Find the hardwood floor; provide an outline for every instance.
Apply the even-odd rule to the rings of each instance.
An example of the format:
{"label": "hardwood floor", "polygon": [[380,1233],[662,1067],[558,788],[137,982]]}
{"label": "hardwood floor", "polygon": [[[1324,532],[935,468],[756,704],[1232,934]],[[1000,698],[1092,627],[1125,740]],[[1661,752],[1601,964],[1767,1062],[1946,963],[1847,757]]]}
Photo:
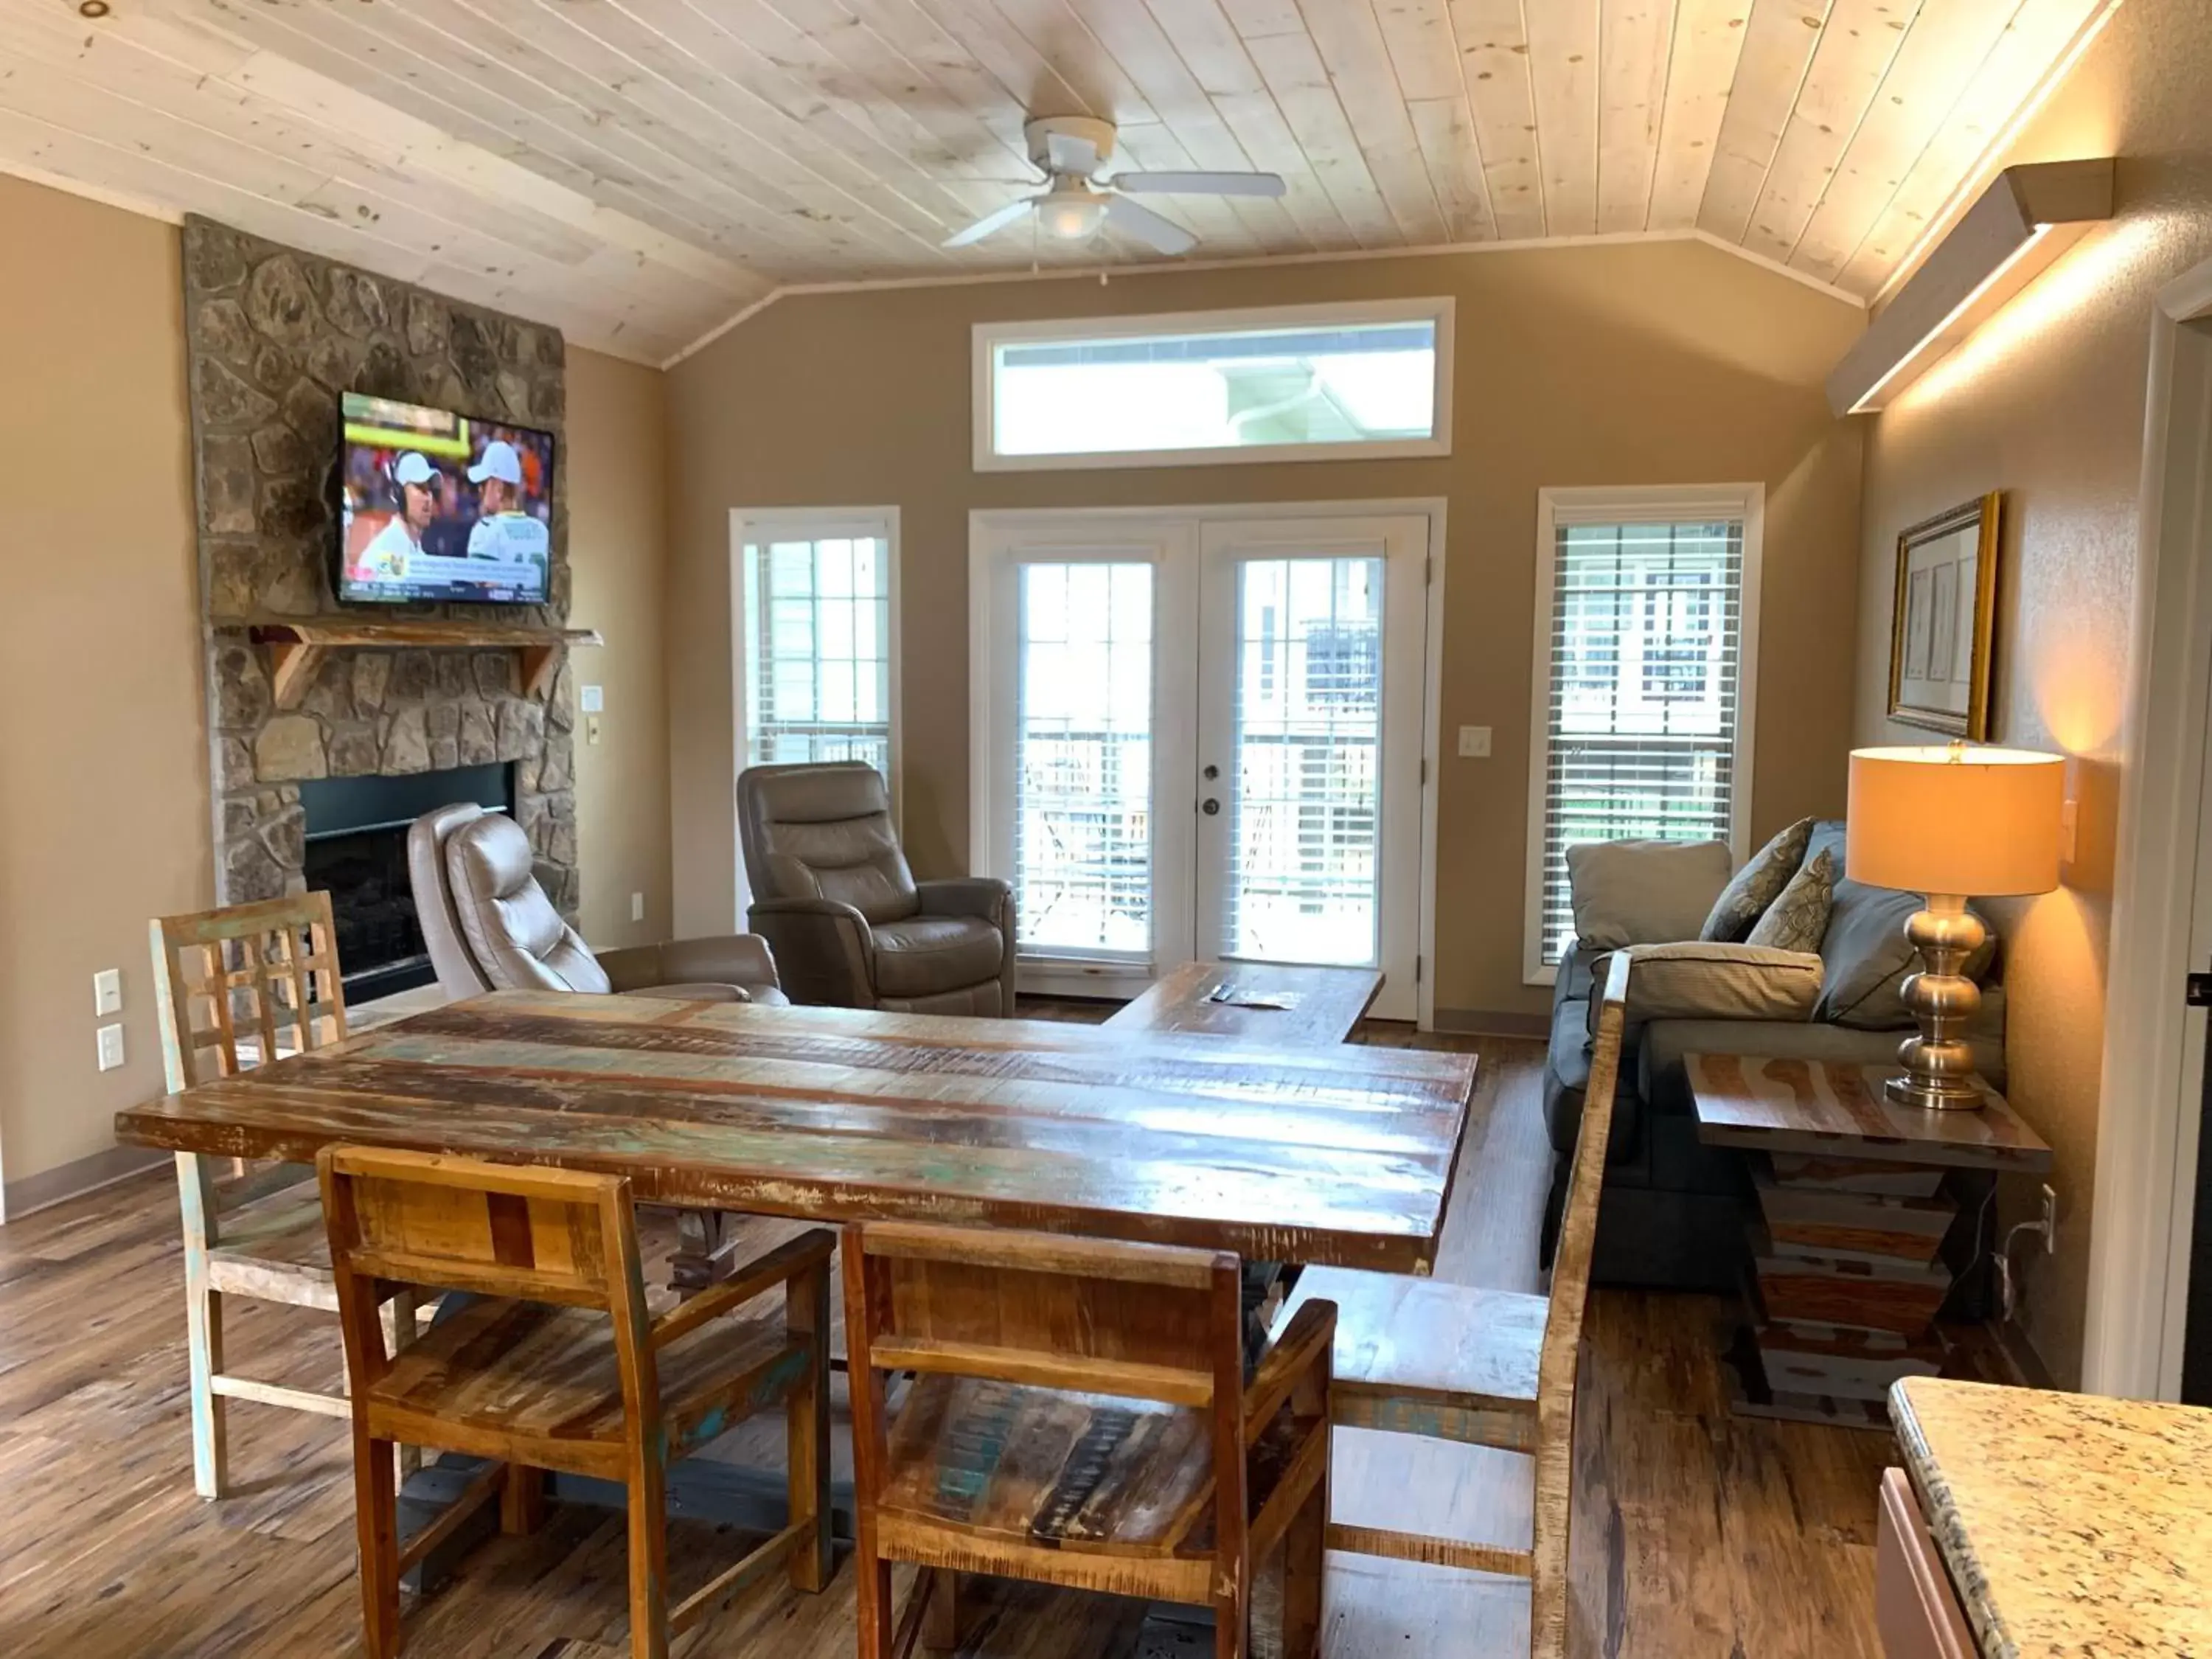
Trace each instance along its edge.
{"label": "hardwood floor", "polygon": [[[342,1425],[240,1403],[231,1413],[239,1497],[207,1505],[192,1494],[185,1389],[184,1312],[174,1183],[164,1175],[142,1177],[0,1228],[0,1655],[28,1659],[307,1659],[359,1652],[349,1483]],[[1718,1350],[1729,1310],[1712,1298],[1599,1292],[1589,1319],[1574,1548],[1578,1653],[1598,1659],[1879,1659],[1871,1620],[1875,1491],[1887,1438],[1845,1430],[1730,1418]],[[407,1609],[410,1659],[601,1659],[628,1653],[620,1517],[558,1508],[543,1533],[484,1544],[442,1590]],[[1437,1267],[1440,1277],[1537,1291],[1536,1224],[1549,1163],[1540,1117],[1540,1048],[1525,1041],[1412,1037],[1401,1028],[1370,1026],[1370,1039],[1479,1050],[1484,1072]],[[1337,1555],[1330,1559],[1326,1651],[1330,1659],[1449,1659],[1525,1652],[1527,1589],[1516,1582]],[[1341,1517],[1525,1542],[1529,1494],[1524,1459],[1348,1431],[1340,1432],[1334,1486]],[[1142,1607],[1010,1585],[985,1585],[962,1651],[975,1659],[1197,1659],[1212,1644],[1146,1618]],[[676,1656],[844,1659],[854,1651],[849,1569],[813,1598],[775,1587],[709,1619],[675,1644]],[[301,1385],[334,1384],[340,1369],[335,1327],[299,1310],[244,1304],[230,1316],[233,1367]],[[736,1540],[696,1522],[671,1524],[671,1587],[683,1595],[730,1559]]]}

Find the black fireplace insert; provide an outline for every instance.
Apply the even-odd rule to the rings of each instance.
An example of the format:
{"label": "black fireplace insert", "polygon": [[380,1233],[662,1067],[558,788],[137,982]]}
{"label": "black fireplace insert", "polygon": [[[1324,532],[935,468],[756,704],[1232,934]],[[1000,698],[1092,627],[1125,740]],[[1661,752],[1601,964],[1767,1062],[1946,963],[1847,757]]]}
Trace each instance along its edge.
{"label": "black fireplace insert", "polygon": [[307,886],[331,893],[344,994],[349,1004],[430,983],[434,976],[417,917],[406,860],[406,831],[416,817],[441,805],[464,801],[511,812],[514,803],[513,763],[495,763],[474,767],[397,776],[365,776],[307,781],[299,786],[305,821]]}

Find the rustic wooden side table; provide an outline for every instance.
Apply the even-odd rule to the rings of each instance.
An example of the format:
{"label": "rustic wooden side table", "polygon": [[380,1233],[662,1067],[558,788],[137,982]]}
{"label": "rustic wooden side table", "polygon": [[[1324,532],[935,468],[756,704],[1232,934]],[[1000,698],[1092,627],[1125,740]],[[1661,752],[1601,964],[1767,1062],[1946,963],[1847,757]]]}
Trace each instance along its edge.
{"label": "rustic wooden side table", "polygon": [[2037,1173],[2051,1168],[2051,1152],[1992,1089],[1980,1110],[1926,1111],[1887,1102],[1882,1085],[1899,1068],[1711,1053],[1686,1057],[1701,1142],[1748,1153],[1761,1213],[1752,1236],[1751,1323],[1734,1351],[1743,1386],[1736,1409],[1752,1414],[1887,1430],[1887,1388],[1906,1376],[1941,1374],[1947,1347],[1936,1319],[1960,1277],[1984,1272],[1990,1237],[1984,1212],[1999,1173]]}

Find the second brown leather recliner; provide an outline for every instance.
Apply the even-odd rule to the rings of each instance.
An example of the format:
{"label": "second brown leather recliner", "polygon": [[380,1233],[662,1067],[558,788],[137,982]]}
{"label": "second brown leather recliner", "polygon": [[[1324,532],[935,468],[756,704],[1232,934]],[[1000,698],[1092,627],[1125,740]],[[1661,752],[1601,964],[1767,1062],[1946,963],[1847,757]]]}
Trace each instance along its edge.
{"label": "second brown leather recliner", "polygon": [[736,795],[745,868],[753,892],[748,923],[771,944],[794,1000],[850,1007],[1009,1018],[1013,1015],[1016,936],[1013,900],[1008,883],[988,878],[915,882],[898,842],[884,779],[872,765],[854,762],[752,768],[739,775]]}
{"label": "second brown leather recliner", "polygon": [[775,963],[767,943],[751,934],[685,940],[593,953],[559,914],[537,879],[527,834],[512,818],[473,804],[455,804],[428,812],[410,826],[408,840],[409,868],[422,931],[441,987],[457,1000],[497,989],[540,989],[592,994],[622,993],[784,1005]]}

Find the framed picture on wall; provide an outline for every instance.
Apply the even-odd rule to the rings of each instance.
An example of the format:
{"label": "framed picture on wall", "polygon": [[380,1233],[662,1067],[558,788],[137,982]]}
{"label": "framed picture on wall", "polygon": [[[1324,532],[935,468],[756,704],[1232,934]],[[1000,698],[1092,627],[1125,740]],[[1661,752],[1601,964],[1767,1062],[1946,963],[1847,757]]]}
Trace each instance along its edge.
{"label": "framed picture on wall", "polygon": [[1986,740],[1989,732],[1990,672],[2002,496],[1995,492],[1911,526],[1899,538],[1895,580],[1888,714],[1892,720],[1977,742]]}

